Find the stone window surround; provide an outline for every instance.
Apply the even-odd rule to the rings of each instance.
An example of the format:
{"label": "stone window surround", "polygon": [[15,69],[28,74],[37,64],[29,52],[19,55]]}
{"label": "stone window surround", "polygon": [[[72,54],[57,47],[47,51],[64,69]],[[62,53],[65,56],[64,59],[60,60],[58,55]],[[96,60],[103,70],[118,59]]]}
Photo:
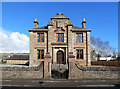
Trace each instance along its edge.
{"label": "stone window surround", "polygon": [[[42,58],[42,53],[44,56],[44,49],[38,49],[37,50],[37,60],[43,60],[45,58]],[[40,51],[39,56],[40,54],[40,59],[38,59],[38,50]],[[42,52],[43,50],[43,54]]]}
{"label": "stone window surround", "polygon": [[[64,33],[56,33],[56,41],[57,43],[64,43]],[[57,34],[63,34],[63,42],[62,41],[60,41],[59,42],[57,41],[57,37],[58,37]],[[60,38],[60,39],[62,39]],[[61,37],[61,36],[60,36]]]}
{"label": "stone window surround", "polygon": [[[75,39],[76,43],[80,43],[84,43],[84,33],[82,32],[76,32],[75,35]],[[82,42],[81,41],[77,42],[77,38],[76,34],[82,34]]]}
{"label": "stone window surround", "polygon": [[[78,60],[83,61],[84,61],[84,54],[85,56],[84,52],[84,48],[77,48],[75,50],[75,56],[77,61],[80,61]],[[77,54],[76,50],[81,50],[82,49],[83,51],[83,59],[77,59],[76,53]]]}
{"label": "stone window surround", "polygon": [[36,56],[35,60],[38,61],[44,61],[44,59],[39,59],[37,58],[38,54],[37,55],[37,50],[44,50],[44,57],[46,52],[46,51],[45,47],[35,47],[36,52]]}
{"label": "stone window surround", "polygon": [[[38,43],[44,43],[45,41],[45,36],[44,32],[37,32],[37,40]],[[44,34],[43,38],[44,36],[44,41],[42,42],[43,41],[38,41],[38,37],[40,37],[40,39],[43,37],[39,36],[38,35],[39,34]]]}

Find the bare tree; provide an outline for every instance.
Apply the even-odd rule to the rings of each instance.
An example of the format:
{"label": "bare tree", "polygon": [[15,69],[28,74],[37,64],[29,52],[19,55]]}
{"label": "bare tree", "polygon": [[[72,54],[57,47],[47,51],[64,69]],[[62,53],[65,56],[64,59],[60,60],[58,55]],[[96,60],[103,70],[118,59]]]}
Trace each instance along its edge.
{"label": "bare tree", "polygon": [[94,37],[92,37],[90,38],[91,42],[91,57],[92,61],[95,61],[95,44],[96,42]]}

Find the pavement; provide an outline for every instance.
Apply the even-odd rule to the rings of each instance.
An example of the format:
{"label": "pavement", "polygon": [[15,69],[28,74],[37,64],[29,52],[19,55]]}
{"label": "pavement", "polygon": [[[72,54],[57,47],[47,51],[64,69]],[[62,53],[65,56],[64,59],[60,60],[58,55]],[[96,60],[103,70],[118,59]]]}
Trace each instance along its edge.
{"label": "pavement", "polygon": [[24,65],[20,64],[22,65],[18,64],[19,65],[15,64],[0,64],[0,67],[30,67],[26,65]]}
{"label": "pavement", "polygon": [[20,80],[16,79],[18,80],[4,80],[0,81],[2,82],[2,85],[0,86],[5,87],[109,87],[118,88],[120,89],[120,80],[70,80],[62,79],[48,80],[41,80],[31,79],[33,80],[29,79],[23,79],[25,80],[18,79]]}

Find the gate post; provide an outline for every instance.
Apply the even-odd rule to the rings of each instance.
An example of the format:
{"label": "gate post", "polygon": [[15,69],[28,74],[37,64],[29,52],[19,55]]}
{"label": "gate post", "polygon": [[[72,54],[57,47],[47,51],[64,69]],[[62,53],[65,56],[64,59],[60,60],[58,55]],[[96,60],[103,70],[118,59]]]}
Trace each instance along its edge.
{"label": "gate post", "polygon": [[69,78],[67,79],[75,79],[75,55],[74,57],[73,52],[69,52],[68,58],[69,58],[68,62],[69,60]]}
{"label": "gate post", "polygon": [[49,52],[47,52],[44,58],[44,79],[48,79],[51,78],[51,59],[52,59]]}

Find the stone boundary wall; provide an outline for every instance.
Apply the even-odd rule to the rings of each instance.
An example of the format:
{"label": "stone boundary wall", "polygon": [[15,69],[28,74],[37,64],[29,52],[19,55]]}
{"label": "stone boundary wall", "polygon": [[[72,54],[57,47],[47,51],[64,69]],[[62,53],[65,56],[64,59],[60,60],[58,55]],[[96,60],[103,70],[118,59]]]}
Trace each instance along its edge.
{"label": "stone boundary wall", "polygon": [[25,64],[29,62],[29,60],[6,60],[6,64]]}
{"label": "stone boundary wall", "polygon": [[42,63],[36,67],[0,67],[0,69],[2,72],[2,79],[38,79],[43,78],[43,70],[44,66],[43,68],[43,63]]}
{"label": "stone boundary wall", "polygon": [[[109,80],[116,79],[120,79],[120,67],[116,67],[104,66],[99,67],[91,66],[90,67],[86,66],[80,66],[79,63],[75,62],[75,68],[73,70],[74,75],[69,78],[70,79],[106,79],[104,80],[109,79]],[[0,67],[0,68],[2,72],[2,79],[42,79],[43,77],[43,72],[44,72],[43,70],[44,66],[43,68],[43,64],[42,62],[39,66],[35,67]]]}
{"label": "stone boundary wall", "polygon": [[99,67],[95,66],[88,66],[90,67],[86,66],[80,66],[79,63],[76,62],[75,64],[77,67],[79,69],[83,71],[120,71],[120,67],[114,67],[112,66],[113,67],[109,66],[97,66]]}
{"label": "stone boundary wall", "polygon": [[118,67],[119,66],[120,68],[120,61],[118,60],[107,61],[103,61],[99,60],[101,61],[92,61],[91,64],[94,65],[109,66],[117,66]]}
{"label": "stone boundary wall", "polygon": [[106,81],[106,79],[110,80],[115,79],[120,79],[120,67],[116,67],[104,66],[99,67],[101,66],[97,67],[98,66],[89,66],[91,67],[85,66],[87,67],[83,66],[80,66],[79,63],[75,62],[76,67],[75,67],[74,71],[75,69],[74,74],[75,72],[74,76],[71,77],[71,79],[105,79]]}

